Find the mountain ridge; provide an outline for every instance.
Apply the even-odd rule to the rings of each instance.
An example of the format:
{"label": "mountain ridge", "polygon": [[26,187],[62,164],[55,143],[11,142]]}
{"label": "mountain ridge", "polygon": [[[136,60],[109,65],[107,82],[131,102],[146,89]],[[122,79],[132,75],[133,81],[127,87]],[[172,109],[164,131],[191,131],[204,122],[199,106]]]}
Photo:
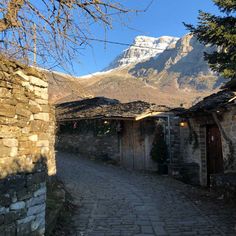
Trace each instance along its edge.
{"label": "mountain ridge", "polygon": [[[192,35],[188,34],[179,39],[175,37],[167,37],[153,38],[141,36],[137,37],[134,41],[135,43],[142,41],[143,45],[147,44],[149,45],[145,50],[141,47],[134,48],[133,45],[120,54],[118,58],[114,59],[110,65],[109,70],[106,70],[85,76],[73,78],[73,87],[72,91],[65,85],[67,89],[63,101],[63,96],[56,100],[59,102],[81,99],[82,90],[76,91],[74,84],[76,84],[84,90],[88,96],[104,96],[110,98],[114,98],[124,102],[139,100],[156,103],[160,105],[178,106],[182,104],[187,107],[190,106],[201,98],[217,91],[224,81],[224,80],[215,73],[211,71],[206,61],[204,61],[203,55],[205,51],[210,52],[215,49],[209,46],[205,46],[197,41]],[[159,53],[150,52],[146,53],[146,49],[151,48],[153,42],[160,49]]]}
{"label": "mountain ridge", "polygon": [[140,62],[152,57],[156,57],[164,51],[169,46],[174,43],[176,43],[179,38],[170,36],[162,36],[158,38],[151,37],[145,36],[137,36],[134,40],[133,44],[128,48],[126,49],[111,62],[103,71],[107,71],[112,69],[116,69],[121,67],[130,65],[131,64]]}

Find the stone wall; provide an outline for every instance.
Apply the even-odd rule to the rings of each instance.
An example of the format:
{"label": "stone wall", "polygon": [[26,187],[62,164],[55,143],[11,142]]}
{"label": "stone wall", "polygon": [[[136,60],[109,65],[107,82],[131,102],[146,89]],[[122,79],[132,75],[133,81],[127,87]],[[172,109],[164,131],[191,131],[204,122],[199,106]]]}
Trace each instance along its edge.
{"label": "stone wall", "polygon": [[[225,134],[223,135],[222,133],[222,147],[224,160],[225,168],[225,172],[236,172],[236,103],[235,105],[229,108],[227,112],[223,113],[221,117],[217,118],[220,119],[220,123]],[[231,151],[230,145],[226,138],[230,140],[232,142],[231,146],[233,147]]]}
{"label": "stone wall", "polygon": [[[110,158],[120,162],[122,166],[130,169],[145,170],[157,170],[157,164],[152,160],[150,155],[156,130],[156,125],[162,125],[164,129],[166,140],[170,147],[170,154],[171,158],[168,158],[168,162],[177,160],[179,156],[180,135],[179,124],[179,117],[176,117],[174,114],[170,114],[170,133],[168,129],[168,116],[146,119],[139,121],[124,120],[120,121],[115,120],[111,121],[100,120],[64,121],[59,122],[57,145],[58,149],[75,152],[81,154],[86,157],[97,159],[103,159],[105,160]],[[109,124],[110,129],[105,129],[107,124]],[[101,136],[101,131],[103,131]]]}
{"label": "stone wall", "polygon": [[[197,117],[189,119],[189,125],[181,129],[180,134],[180,158],[182,163],[195,164],[199,165],[199,181],[201,185],[207,185],[207,155],[206,134],[206,130],[208,125],[216,124],[216,122],[212,115]],[[217,114],[218,124],[218,128],[220,124],[221,139],[222,143],[222,148],[224,163],[224,173],[229,173],[236,172],[236,107],[231,105],[227,110]]]}
{"label": "stone wall", "polygon": [[114,135],[107,135],[97,136],[91,131],[90,131],[86,133],[72,134],[68,133],[58,133],[58,135],[57,148],[61,150],[73,152],[78,153],[86,157],[96,159],[107,160],[111,159],[119,161],[119,141],[118,134]]}
{"label": "stone wall", "polygon": [[44,235],[45,227],[46,183],[46,176],[55,174],[54,141],[55,124],[54,115],[54,111],[48,103],[48,84],[46,78],[34,69],[1,58],[0,63],[0,235]]}

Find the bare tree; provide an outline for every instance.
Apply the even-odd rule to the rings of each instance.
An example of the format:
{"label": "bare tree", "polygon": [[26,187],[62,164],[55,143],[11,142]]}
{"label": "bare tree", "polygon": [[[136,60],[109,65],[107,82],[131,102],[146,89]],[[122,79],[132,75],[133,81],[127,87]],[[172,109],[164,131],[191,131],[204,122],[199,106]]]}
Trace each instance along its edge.
{"label": "bare tree", "polygon": [[1,0],[0,5],[0,47],[1,53],[6,53],[11,56],[19,58],[32,58],[32,52],[36,53],[36,49],[34,46],[37,39],[37,54],[41,64],[46,60],[48,64],[52,63],[70,62],[72,58],[78,55],[83,46],[87,44],[88,40],[91,36],[90,30],[91,26],[95,23],[101,24],[104,29],[112,27],[112,20],[122,14],[131,12],[117,0],[41,0]]}

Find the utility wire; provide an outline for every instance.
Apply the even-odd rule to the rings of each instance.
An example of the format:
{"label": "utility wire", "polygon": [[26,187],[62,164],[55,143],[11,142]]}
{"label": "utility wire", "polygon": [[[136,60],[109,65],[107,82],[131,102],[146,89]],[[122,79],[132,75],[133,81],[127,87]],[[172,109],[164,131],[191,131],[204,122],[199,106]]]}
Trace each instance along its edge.
{"label": "utility wire", "polygon": [[[104,39],[90,38],[83,38],[86,40],[94,41],[99,42],[112,44],[124,46],[133,47],[145,49],[160,50],[160,49],[153,47],[141,46],[140,44],[139,46],[137,45],[127,43],[115,41],[103,40]],[[167,50],[171,50],[169,49],[164,49]]]}

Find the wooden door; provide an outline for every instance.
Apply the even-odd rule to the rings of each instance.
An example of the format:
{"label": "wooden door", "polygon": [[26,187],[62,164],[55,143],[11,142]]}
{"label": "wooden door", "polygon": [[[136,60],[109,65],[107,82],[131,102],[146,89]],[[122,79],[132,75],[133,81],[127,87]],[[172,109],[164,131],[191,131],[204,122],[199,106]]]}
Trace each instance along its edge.
{"label": "wooden door", "polygon": [[124,121],[123,126],[123,128],[121,140],[121,165],[122,165],[128,169],[133,169],[134,167],[134,162],[133,143],[133,121]]}
{"label": "wooden door", "polygon": [[218,125],[213,125],[208,127],[207,128],[207,176],[208,186],[210,183],[210,175],[213,174],[222,173],[223,171],[223,161],[222,148],[221,135],[218,127],[216,126]]}
{"label": "wooden door", "polygon": [[145,168],[145,163],[144,146],[144,139],[141,133],[141,122],[143,122],[137,121],[133,123],[133,143],[134,161],[134,169],[137,170],[144,170]]}

